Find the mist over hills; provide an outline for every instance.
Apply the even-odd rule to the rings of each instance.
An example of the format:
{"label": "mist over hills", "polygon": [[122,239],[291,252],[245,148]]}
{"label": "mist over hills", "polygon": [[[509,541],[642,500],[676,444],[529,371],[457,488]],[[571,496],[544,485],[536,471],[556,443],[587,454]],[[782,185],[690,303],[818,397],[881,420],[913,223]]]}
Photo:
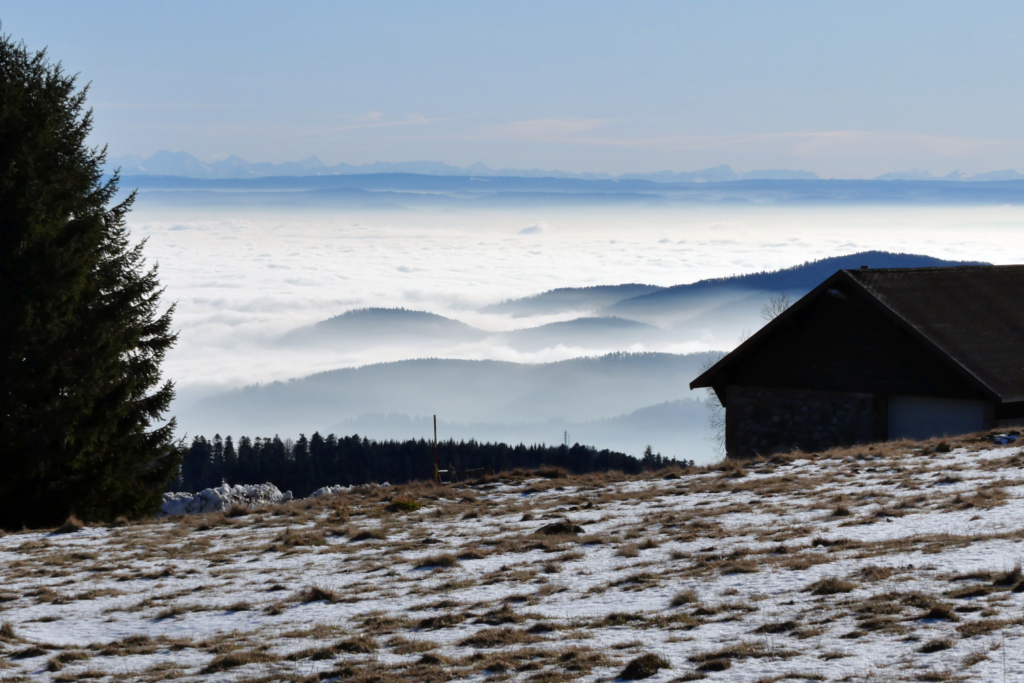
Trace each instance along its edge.
{"label": "mist over hills", "polygon": [[620,301],[660,290],[660,286],[633,283],[629,284],[575,288],[559,288],[528,297],[504,301],[483,307],[480,311],[498,314],[508,314],[515,318],[560,313],[571,311],[595,311]]}
{"label": "mist over hills", "polygon": [[[351,310],[306,327],[290,330],[277,341],[282,348],[319,348],[329,350],[363,351],[363,356],[378,356],[387,349],[406,349],[418,356],[464,357],[473,351],[503,347],[523,354],[558,349],[571,349],[578,355],[598,355],[613,351],[644,351],[677,352],[701,340],[716,339],[727,349],[738,338],[763,325],[762,310],[772,297],[784,296],[794,302],[839,269],[867,266],[874,268],[972,265],[977,262],[942,260],[934,257],[873,251],[817,260],[781,270],[705,280],[671,287],[658,287],[640,284],[559,289],[483,307],[478,312],[518,321],[518,329],[491,332],[433,312],[395,308],[371,308]],[[530,324],[534,318],[548,319],[552,316],[576,316],[566,320]]]}
{"label": "mist over hills", "polygon": [[781,270],[705,280],[690,284],[664,288],[642,295],[619,301],[604,308],[603,312],[670,328],[698,324],[702,327],[734,321],[738,317],[752,318],[758,314],[766,299],[784,292],[794,301],[804,295],[838,270],[859,268],[864,265],[873,268],[912,268],[938,266],[979,265],[979,262],[946,260],[919,255],[870,251],[855,254],[822,259]]}
{"label": "mist over hills", "polygon": [[837,271],[865,266],[873,268],[905,268],[939,266],[977,265],[982,262],[945,260],[928,256],[877,251],[869,251],[811,261],[785,269],[703,280],[694,283],[667,287],[644,285],[625,285],[614,287],[562,288],[523,298],[504,301],[481,309],[490,312],[508,314],[520,318],[561,313],[583,313],[614,317],[641,322],[668,330],[698,332],[710,326],[732,325],[740,318],[747,326],[760,320],[760,310],[769,298],[784,293],[792,300],[798,299]]}
{"label": "mist over hills", "polygon": [[632,320],[610,316],[586,317],[503,333],[496,336],[500,342],[522,351],[537,351],[558,346],[605,349],[610,348],[628,348],[640,345],[651,348],[670,339],[665,331],[655,326]]}
{"label": "mist over hills", "polygon": [[[390,427],[402,423],[423,426],[422,418],[436,414],[447,423],[459,423],[464,435],[480,439],[487,434],[502,434],[504,440],[561,442],[563,429],[593,422],[607,423],[587,427],[595,435],[615,424],[624,429],[633,423],[644,434],[622,431],[617,437],[619,443],[634,442],[630,452],[638,453],[648,442],[667,453],[668,448],[652,441],[656,433],[677,435],[676,449],[687,439],[694,441],[693,452],[708,448],[700,431],[702,410],[694,400],[659,409],[663,417],[686,413],[688,429],[675,430],[644,413],[626,418],[638,410],[691,398],[703,398],[703,392],[691,393],[688,384],[712,354],[616,353],[599,357],[579,358],[554,363],[528,364],[494,361],[422,359],[334,370],[284,382],[252,386],[211,396],[179,412],[179,422],[192,434],[294,435],[332,429],[349,432],[360,429],[377,438],[398,438]],[[388,428],[374,434],[374,426]]]}
{"label": "mist over hills", "polygon": [[[714,446],[707,431],[708,409],[700,398],[688,398],[656,404],[614,417],[594,420],[574,421],[556,418],[545,421],[512,423],[460,422],[438,418],[438,430],[443,439],[470,440],[510,443],[560,443],[566,434],[570,444],[575,443],[592,445],[640,456],[647,444],[661,454],[704,460],[715,455]],[[384,435],[393,439],[408,439],[432,436],[433,425],[431,416],[411,417],[407,415],[368,414],[331,425],[327,431],[339,434]]]}
{"label": "mist over hills", "polygon": [[557,346],[578,347],[589,349],[622,349],[640,345],[652,345],[666,340],[664,331],[645,323],[613,317],[585,317],[503,332],[489,332],[437,314],[400,308],[369,308],[352,310],[313,325],[292,330],[281,337],[279,343],[284,346],[317,346],[352,349],[393,346],[414,346],[426,356],[431,348],[443,352],[443,346],[485,341],[523,351],[536,351]]}
{"label": "mist over hills", "polygon": [[[289,332],[274,342],[280,354],[346,349],[379,358],[388,349],[405,350],[413,359],[333,370],[283,382],[251,386],[206,397],[178,412],[179,425],[190,434],[307,435],[314,431],[363,434],[379,439],[427,436],[430,415],[439,415],[444,436],[466,439],[558,443],[567,430],[573,440],[638,455],[647,444],[667,455],[707,460],[714,446],[708,441],[702,392],[691,393],[687,386],[714,352],[678,353],[717,340],[729,349],[743,332],[753,332],[765,322],[760,311],[770,298],[785,293],[793,302],[839,269],[969,265],[977,262],[944,260],[920,255],[871,251],[807,262],[790,268],[712,279],[670,287],[634,284],[558,289],[482,307],[475,314],[517,321],[520,328],[495,333],[432,312],[393,308],[355,309]],[[558,362],[535,363],[457,359],[488,354],[499,347],[529,354],[560,348],[580,357]],[[544,322],[553,315],[576,316],[567,320]]]}

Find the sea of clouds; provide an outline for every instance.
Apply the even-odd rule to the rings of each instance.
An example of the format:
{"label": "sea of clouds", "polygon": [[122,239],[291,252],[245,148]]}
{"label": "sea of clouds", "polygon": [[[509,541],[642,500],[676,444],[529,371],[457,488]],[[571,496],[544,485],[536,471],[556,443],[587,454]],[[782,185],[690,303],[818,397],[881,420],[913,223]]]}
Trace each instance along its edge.
{"label": "sea of clouds", "polygon": [[[615,350],[555,347],[528,354],[486,341],[440,349],[415,346],[361,349],[354,351],[283,349],[273,342],[286,331],[361,307],[401,307],[438,313],[487,330],[502,331],[575,317],[571,312],[556,317],[517,319],[478,311],[486,304],[558,288],[638,282],[665,286],[798,264],[808,260],[874,249],[1001,263],[1024,263],[1024,207],[798,206],[550,209],[436,211],[294,210],[282,212],[215,207],[147,208],[144,196],[128,221],[134,239],[146,239],[149,262],[158,262],[167,302],[177,302],[174,324],[181,338],[165,364],[166,375],[177,381],[180,405],[216,390],[301,376],[328,369],[427,356],[545,362]],[[680,352],[730,348],[737,340],[711,337],[661,350]]]}

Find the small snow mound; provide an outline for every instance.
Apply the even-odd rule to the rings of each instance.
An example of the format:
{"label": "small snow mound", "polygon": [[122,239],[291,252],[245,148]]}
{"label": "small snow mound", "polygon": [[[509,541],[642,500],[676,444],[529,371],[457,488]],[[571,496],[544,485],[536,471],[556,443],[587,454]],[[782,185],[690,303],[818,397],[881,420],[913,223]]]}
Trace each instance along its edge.
{"label": "small snow mound", "polygon": [[187,493],[165,493],[160,516],[164,516],[225,511],[234,505],[251,508],[290,501],[293,497],[290,491],[282,493],[276,486],[270,483],[254,485],[230,485],[225,483],[218,487],[206,489],[195,494]]}
{"label": "small snow mound", "polygon": [[350,487],[342,486],[343,485],[332,486],[328,485],[318,489],[310,496],[314,498],[337,495],[343,492],[350,490]]}

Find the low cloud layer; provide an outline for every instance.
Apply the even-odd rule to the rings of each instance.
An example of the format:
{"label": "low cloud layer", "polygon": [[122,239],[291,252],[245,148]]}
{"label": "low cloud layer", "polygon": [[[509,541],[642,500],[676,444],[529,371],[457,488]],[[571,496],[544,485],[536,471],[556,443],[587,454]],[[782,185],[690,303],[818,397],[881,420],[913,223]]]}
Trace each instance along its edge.
{"label": "low cloud layer", "polygon": [[[166,301],[178,302],[175,324],[181,341],[169,356],[165,371],[178,385],[182,404],[215,389],[293,378],[328,369],[427,356],[541,362],[626,349],[560,345],[526,351],[500,343],[500,338],[445,346],[410,344],[356,350],[282,349],[273,342],[285,332],[361,307],[399,307],[434,312],[493,333],[574,318],[572,311],[525,320],[479,310],[485,305],[561,287],[638,282],[664,286],[741,273],[786,267],[812,259],[872,249],[921,253],[949,259],[973,259],[998,263],[1024,262],[1024,243],[1016,238],[1024,222],[1024,209],[1015,207],[945,208],[745,208],[541,210],[506,211],[378,213],[290,211],[286,214],[190,207],[157,211],[146,207],[145,196],[129,220],[134,239],[148,238],[147,257],[159,263]],[[704,330],[685,343],[673,341],[664,348],[626,347],[630,350],[690,352],[733,347],[737,337]],[[518,236],[524,225],[546,227],[527,241]]]}

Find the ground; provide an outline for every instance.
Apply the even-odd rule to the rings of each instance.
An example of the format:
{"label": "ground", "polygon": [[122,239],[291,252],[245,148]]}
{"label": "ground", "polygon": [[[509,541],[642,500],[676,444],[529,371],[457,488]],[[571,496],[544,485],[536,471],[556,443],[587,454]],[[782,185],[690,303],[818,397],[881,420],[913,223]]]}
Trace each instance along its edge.
{"label": "ground", "polygon": [[1024,672],[1024,589],[1019,565],[1024,554],[1024,455],[1018,445],[994,443],[989,434],[949,442],[893,443],[636,476],[614,474],[567,476],[558,470],[519,472],[469,484],[354,488],[338,495],[262,508],[48,532],[11,533],[0,540],[0,678],[11,680],[328,680],[381,681],[507,680],[543,682],[647,677],[648,681],[770,681],[793,680],[868,681],[1019,680]]}

